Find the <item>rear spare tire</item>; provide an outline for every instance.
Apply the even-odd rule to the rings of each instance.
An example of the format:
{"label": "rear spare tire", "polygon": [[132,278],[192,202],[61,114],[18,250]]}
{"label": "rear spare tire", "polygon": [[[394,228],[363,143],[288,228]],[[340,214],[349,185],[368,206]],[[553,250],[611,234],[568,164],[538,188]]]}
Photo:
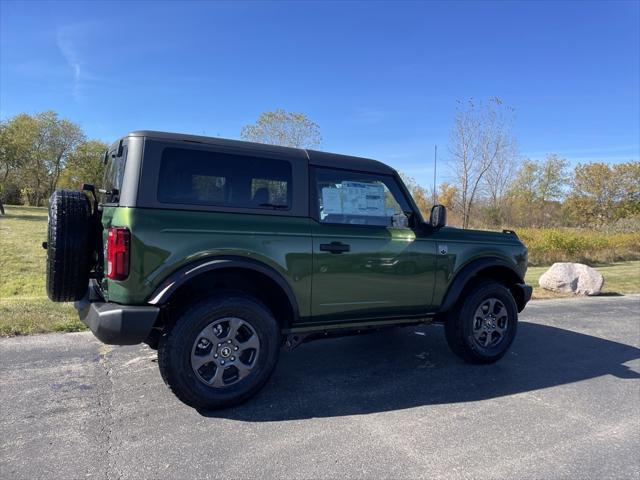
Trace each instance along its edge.
{"label": "rear spare tire", "polygon": [[46,285],[47,294],[52,301],[63,302],[80,300],[85,294],[88,287],[90,264],[90,229],[91,207],[88,197],[81,191],[57,190],[50,196],[49,204],[47,250]]}

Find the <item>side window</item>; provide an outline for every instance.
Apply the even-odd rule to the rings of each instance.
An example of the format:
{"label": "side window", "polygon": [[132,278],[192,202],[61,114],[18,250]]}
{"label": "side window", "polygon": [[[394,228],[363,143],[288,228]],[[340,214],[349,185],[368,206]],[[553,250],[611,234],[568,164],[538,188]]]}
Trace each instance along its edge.
{"label": "side window", "polygon": [[268,192],[268,203],[279,206],[288,206],[288,181],[274,180],[263,178],[253,178],[251,185],[251,194],[253,199],[261,190]]}
{"label": "side window", "polygon": [[225,192],[226,178],[220,176],[192,175],[192,183],[193,193],[196,198],[201,201],[213,203],[225,203]]}
{"label": "side window", "polygon": [[159,201],[163,203],[205,205],[267,209],[288,210],[291,205],[291,164],[286,161],[179,148],[166,148],[162,153],[157,195]]}
{"label": "side window", "polygon": [[108,152],[107,163],[103,179],[103,183],[102,187],[109,193],[101,194],[101,201],[105,203],[118,203],[124,177],[127,152],[127,147],[125,146],[121,156],[116,156],[116,152]]}
{"label": "side window", "polygon": [[360,225],[385,226],[399,228],[408,228],[408,220],[405,212],[411,211],[394,178],[390,176],[361,173],[321,168],[316,168],[315,175],[317,198],[318,218],[321,223],[334,223]]}

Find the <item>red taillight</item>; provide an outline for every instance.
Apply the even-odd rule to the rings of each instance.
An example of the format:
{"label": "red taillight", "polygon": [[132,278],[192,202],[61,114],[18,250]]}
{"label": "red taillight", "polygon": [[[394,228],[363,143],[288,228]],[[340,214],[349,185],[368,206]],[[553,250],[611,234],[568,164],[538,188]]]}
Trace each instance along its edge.
{"label": "red taillight", "polygon": [[130,232],[127,228],[113,227],[108,229],[107,248],[107,278],[115,280],[123,280],[127,278],[129,273]]}

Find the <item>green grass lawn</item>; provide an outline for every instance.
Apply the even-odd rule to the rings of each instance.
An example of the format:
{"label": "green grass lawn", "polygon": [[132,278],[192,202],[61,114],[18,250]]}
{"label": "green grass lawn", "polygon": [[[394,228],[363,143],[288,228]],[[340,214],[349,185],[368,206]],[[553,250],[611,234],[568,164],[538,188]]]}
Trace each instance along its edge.
{"label": "green grass lawn", "polygon": [[55,331],[77,331],[86,329],[78,319],[71,303],[55,303],[48,300],[45,290],[45,263],[46,253],[41,245],[46,239],[47,217],[47,209],[41,208],[5,206],[6,216],[0,216],[0,335],[28,334]]}
{"label": "green grass lawn", "polygon": [[[605,280],[603,294],[617,294],[640,293],[640,261],[628,261],[594,266],[603,276]],[[553,293],[540,288],[538,283],[539,277],[550,267],[546,266],[544,267],[529,267],[525,278],[526,282],[534,287],[533,298],[559,298],[568,296]]]}
{"label": "green grass lawn", "polygon": [[[55,303],[48,300],[45,291],[45,263],[46,253],[41,244],[46,239],[47,212],[45,208],[5,206],[6,216],[0,216],[0,336],[37,333],[56,331],[79,331],[85,329],[84,325],[78,320],[72,305],[68,303]],[[596,266],[604,276],[606,293],[640,293],[640,260]],[[553,298],[559,296],[538,288],[538,277],[549,267],[529,267],[526,278],[527,283],[535,286],[534,298]]]}

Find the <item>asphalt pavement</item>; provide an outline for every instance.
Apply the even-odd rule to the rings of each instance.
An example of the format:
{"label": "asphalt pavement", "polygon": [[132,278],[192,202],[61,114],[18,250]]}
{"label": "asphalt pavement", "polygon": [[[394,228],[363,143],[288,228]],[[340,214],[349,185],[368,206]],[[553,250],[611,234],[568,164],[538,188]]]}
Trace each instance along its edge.
{"label": "asphalt pavement", "polygon": [[401,328],[373,334],[307,343],[292,352],[283,352],[275,374],[261,393],[240,407],[211,413],[199,412],[180,403],[165,386],[158,371],[155,352],[145,346],[113,347],[102,345],[90,333],[42,335],[0,339],[0,479],[68,478],[89,479],[181,478],[545,478],[640,478],[640,295],[531,302],[521,316],[518,335],[510,353],[496,365],[481,366],[466,365],[448,350],[441,326]]}

